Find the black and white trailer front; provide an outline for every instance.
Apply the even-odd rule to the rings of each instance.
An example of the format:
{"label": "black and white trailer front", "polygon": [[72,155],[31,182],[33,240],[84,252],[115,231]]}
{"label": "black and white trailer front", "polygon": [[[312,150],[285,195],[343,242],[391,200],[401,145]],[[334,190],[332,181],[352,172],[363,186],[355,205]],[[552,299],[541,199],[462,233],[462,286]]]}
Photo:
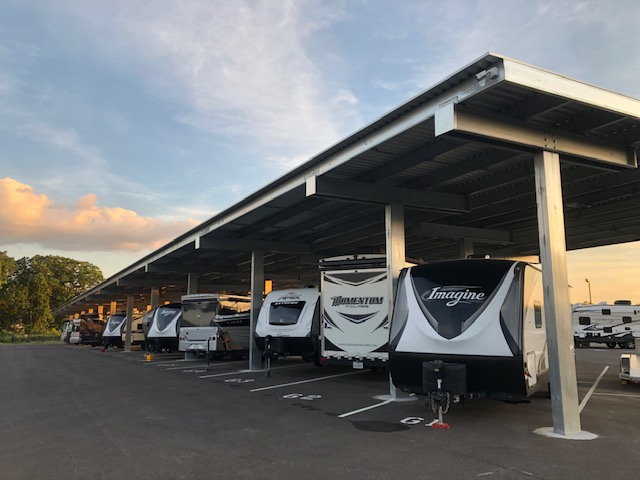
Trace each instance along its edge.
{"label": "black and white trailer front", "polygon": [[466,259],[438,262],[404,269],[400,275],[391,326],[389,362],[392,380],[396,387],[405,392],[426,395],[433,401],[447,406],[454,395],[468,398],[483,397],[512,401],[521,401],[542,388],[548,388],[548,365],[541,271],[537,266],[520,261],[485,259]]}

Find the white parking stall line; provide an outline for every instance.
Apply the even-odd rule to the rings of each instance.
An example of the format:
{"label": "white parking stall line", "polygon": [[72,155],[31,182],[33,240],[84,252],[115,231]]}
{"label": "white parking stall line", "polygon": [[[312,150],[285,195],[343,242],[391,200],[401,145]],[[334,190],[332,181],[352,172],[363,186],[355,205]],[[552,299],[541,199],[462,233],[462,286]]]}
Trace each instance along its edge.
{"label": "white parking stall line", "polygon": [[640,398],[640,394],[625,394],[607,393],[602,392],[604,393],[597,392],[599,393],[594,393],[594,395],[603,396],[610,396],[621,397],[636,398]]}
{"label": "white parking stall line", "polygon": [[586,405],[591,396],[597,387],[600,381],[609,368],[609,366],[606,366],[596,380],[592,386],[583,399],[579,406],[579,413],[581,413]]}
{"label": "white parking stall line", "polygon": [[250,390],[250,392],[255,392],[272,389],[295,385],[312,382],[333,378],[350,375],[358,374],[369,370],[360,370],[358,371],[345,373],[314,378],[300,381],[283,384],[276,385],[265,387],[258,388]]}
{"label": "white parking stall line", "polygon": [[[239,370],[231,372],[223,373],[219,374],[205,375],[198,377],[201,378],[208,378],[235,374],[250,373],[260,373],[266,370],[250,370],[244,369],[246,370]],[[297,365],[292,365],[277,367],[272,367],[271,370],[285,369],[288,368],[299,367],[307,364],[295,364]]]}
{"label": "white parking stall line", "polygon": [[394,400],[385,400],[383,402],[366,407],[356,410],[339,415],[338,418],[345,418],[349,416],[353,415],[366,411],[379,407],[386,405],[392,402]]}

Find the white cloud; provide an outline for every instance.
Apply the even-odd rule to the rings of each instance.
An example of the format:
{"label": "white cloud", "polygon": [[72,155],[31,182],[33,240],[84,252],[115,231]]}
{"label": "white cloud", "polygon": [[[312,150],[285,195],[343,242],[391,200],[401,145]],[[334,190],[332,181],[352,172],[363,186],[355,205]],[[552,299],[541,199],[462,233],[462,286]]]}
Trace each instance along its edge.
{"label": "white cloud", "polygon": [[4,227],[0,231],[0,244],[37,244],[50,249],[91,252],[108,251],[136,252],[159,248],[197,224],[195,221],[169,222],[153,218],[140,216],[134,211],[118,207],[109,207],[99,206],[96,194],[90,194],[79,197],[76,206],[72,209],[65,208],[51,201],[46,195],[35,192],[32,187],[7,177],[0,180],[0,223]]}

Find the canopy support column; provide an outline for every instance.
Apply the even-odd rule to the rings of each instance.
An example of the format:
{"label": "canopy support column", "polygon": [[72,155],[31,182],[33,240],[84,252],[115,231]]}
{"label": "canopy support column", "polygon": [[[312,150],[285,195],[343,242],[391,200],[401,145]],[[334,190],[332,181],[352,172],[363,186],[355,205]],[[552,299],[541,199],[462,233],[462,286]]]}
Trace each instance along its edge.
{"label": "canopy support column", "polygon": [[124,351],[129,352],[131,351],[132,331],[132,323],[134,300],[134,296],[130,294],[127,295],[126,320],[125,340]]}
{"label": "canopy support column", "polygon": [[153,309],[159,306],[159,287],[155,286],[157,287],[151,287],[150,296],[150,308]]}
{"label": "canopy support column", "polygon": [[187,295],[199,293],[198,292],[198,277],[197,273],[190,272],[189,274],[188,272],[187,285]]}
{"label": "canopy support column", "polygon": [[[387,275],[389,280],[388,285],[389,308],[388,317],[390,324],[393,311],[394,299],[400,272],[406,263],[405,232],[404,209],[404,205],[394,204],[389,204],[385,206],[385,230],[386,252]],[[389,397],[391,400],[408,399],[408,395],[396,389],[389,374]]]}
{"label": "canopy support column", "polygon": [[263,289],[265,284],[264,279],[264,252],[260,250],[256,250],[252,252],[251,273],[251,308],[250,327],[249,350],[249,370],[256,371],[262,369],[262,355],[255,341],[255,331],[259,312],[262,305],[262,297]]}
{"label": "canopy support column", "polygon": [[552,409],[553,429],[554,434],[570,436],[581,432],[577,386],[577,380],[571,319],[566,258],[566,244],[559,154],[554,152],[541,151],[536,153],[534,159],[540,252],[543,273],[544,299],[544,308],[548,347]]}

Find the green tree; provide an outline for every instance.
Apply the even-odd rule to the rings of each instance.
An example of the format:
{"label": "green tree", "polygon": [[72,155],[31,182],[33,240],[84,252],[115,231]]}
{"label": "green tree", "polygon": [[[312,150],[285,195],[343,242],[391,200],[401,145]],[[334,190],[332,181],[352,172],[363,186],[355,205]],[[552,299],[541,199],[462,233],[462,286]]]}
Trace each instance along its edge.
{"label": "green tree", "polygon": [[2,251],[0,254],[0,289],[5,284],[6,284],[8,280],[15,272],[16,265],[14,259],[8,256],[6,252]]}
{"label": "green tree", "polygon": [[42,271],[47,277],[47,281],[51,290],[50,295],[50,306],[52,310],[67,302],[67,301],[98,284],[104,280],[101,270],[96,266],[90,263],[59,256],[36,256],[31,259],[31,263],[33,271]]}
{"label": "green tree", "polygon": [[86,290],[98,284],[104,279],[98,267],[90,263],[57,256],[36,256],[30,258],[24,257],[12,263],[6,259],[0,265],[6,265],[7,276],[2,277],[4,283],[0,283],[0,328],[7,329],[17,324],[23,325],[27,333],[43,333],[57,326],[52,313],[54,309]]}

